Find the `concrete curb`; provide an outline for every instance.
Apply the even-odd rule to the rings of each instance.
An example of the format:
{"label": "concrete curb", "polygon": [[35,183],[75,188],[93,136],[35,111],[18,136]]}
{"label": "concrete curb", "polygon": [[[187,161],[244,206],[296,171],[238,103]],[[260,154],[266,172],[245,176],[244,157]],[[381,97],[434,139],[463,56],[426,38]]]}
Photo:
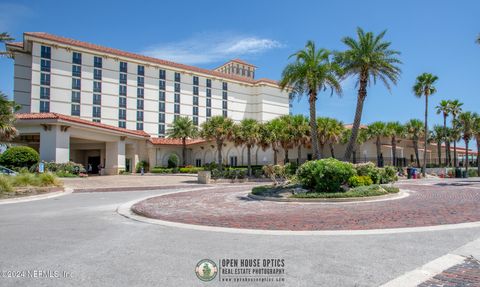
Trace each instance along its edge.
{"label": "concrete curb", "polygon": [[170,194],[192,191],[197,190],[209,189],[210,187],[170,192],[159,195],[151,195],[138,199],[127,202],[117,207],[117,213],[127,218],[141,222],[178,228],[202,231],[219,232],[239,234],[262,235],[275,235],[306,236],[344,236],[367,235],[380,235],[387,234],[410,233],[436,231],[451,230],[469,228],[480,228],[480,221],[464,223],[416,227],[381,229],[355,230],[323,230],[303,231],[281,230],[246,229],[198,225],[168,221],[150,218],[137,214],[132,210],[132,206],[137,203],[150,198],[159,197]]}
{"label": "concrete curb", "polygon": [[37,195],[7,199],[0,200],[0,205],[5,204],[21,203],[26,202],[41,200],[46,199],[53,198],[69,194],[73,192],[73,189],[69,188],[66,188],[62,191],[52,192],[50,193]]}

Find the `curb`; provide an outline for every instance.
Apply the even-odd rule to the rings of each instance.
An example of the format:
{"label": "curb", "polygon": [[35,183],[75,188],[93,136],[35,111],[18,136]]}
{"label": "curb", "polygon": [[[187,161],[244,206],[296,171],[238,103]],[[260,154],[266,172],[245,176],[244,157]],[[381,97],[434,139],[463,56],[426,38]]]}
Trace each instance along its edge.
{"label": "curb", "polygon": [[5,204],[9,204],[27,202],[41,200],[46,199],[53,198],[73,193],[73,189],[67,188],[66,188],[62,191],[52,192],[50,193],[37,195],[7,199],[0,200],[0,205]]}

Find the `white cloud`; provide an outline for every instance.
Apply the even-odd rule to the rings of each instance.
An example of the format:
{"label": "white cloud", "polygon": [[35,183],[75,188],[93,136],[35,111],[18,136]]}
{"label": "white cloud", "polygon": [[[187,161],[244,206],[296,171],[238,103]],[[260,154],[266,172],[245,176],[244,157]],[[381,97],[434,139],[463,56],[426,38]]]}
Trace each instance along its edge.
{"label": "white cloud", "polygon": [[27,6],[21,4],[11,3],[0,3],[0,11],[2,11],[2,15],[0,18],[0,32],[8,32],[14,29],[14,26],[21,21],[23,21],[26,17],[30,17],[34,12]]}
{"label": "white cloud", "polygon": [[261,53],[271,49],[282,47],[282,44],[276,40],[254,36],[233,35],[224,33],[215,34],[207,33],[203,33],[179,42],[159,44],[146,48],[142,53],[146,55],[162,59],[169,60],[186,64],[202,64],[213,63],[239,57],[243,57]]}

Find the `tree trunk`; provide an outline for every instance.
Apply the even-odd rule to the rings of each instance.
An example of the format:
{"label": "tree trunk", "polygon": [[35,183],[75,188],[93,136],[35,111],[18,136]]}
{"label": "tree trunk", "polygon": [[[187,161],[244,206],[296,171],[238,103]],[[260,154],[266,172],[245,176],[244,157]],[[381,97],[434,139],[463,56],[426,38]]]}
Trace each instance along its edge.
{"label": "tree trunk", "polygon": [[469,155],[468,151],[469,145],[469,140],[465,140],[466,155],[466,159],[465,164],[467,174],[468,173],[469,163]]}
{"label": "tree trunk", "polygon": [[417,167],[420,167],[419,151],[418,146],[418,139],[414,140],[413,143],[415,152]]}
{"label": "tree trunk", "polygon": [[376,144],[377,160],[377,166],[380,167],[381,167],[381,144],[380,137],[377,136],[376,140]]}
{"label": "tree trunk", "polygon": [[448,140],[446,140],[445,145],[446,143],[446,148],[447,152],[446,157],[446,165],[450,167],[451,165],[451,155],[450,146],[451,148],[450,141]]}
{"label": "tree trunk", "polygon": [[317,98],[316,91],[310,90],[309,98],[310,112],[310,120],[309,118],[310,124],[311,135],[312,151],[314,159],[320,159],[320,156],[318,148],[318,143],[316,115],[316,102]]}
{"label": "tree trunk", "polygon": [[300,165],[301,155],[301,148],[302,144],[301,143],[298,145],[297,156],[297,163],[298,167]]}
{"label": "tree trunk", "polygon": [[423,157],[422,174],[424,178],[426,175],[426,164],[427,150],[428,130],[428,100],[429,94],[427,91],[425,94],[425,118],[424,137],[424,152]]}
{"label": "tree trunk", "polygon": [[186,142],[186,138],[182,138],[182,147],[183,147],[182,151],[183,167],[187,166],[186,165],[186,153],[187,149]]}
{"label": "tree trunk", "polygon": [[334,147],[333,143],[329,143],[331,155],[332,158],[335,158]]}
{"label": "tree trunk", "polygon": [[442,142],[440,140],[438,143],[437,141],[437,146],[438,158],[439,168],[441,165],[441,151],[442,153],[441,149],[442,151],[441,146]]}
{"label": "tree trunk", "polygon": [[449,144],[447,146],[447,139],[446,134],[447,126],[446,122],[447,118],[448,115],[444,113],[443,116],[443,120],[444,134],[445,152],[446,159],[445,160],[445,165],[448,166],[448,164]]}
{"label": "tree trunk", "polygon": [[360,84],[358,92],[356,109],[354,121],[352,128],[352,132],[345,153],[344,158],[347,162],[351,159],[352,153],[355,148],[353,147],[356,145],[358,133],[362,116],[363,106],[367,93],[366,89],[368,82],[368,75],[367,71],[362,71],[360,78]]}
{"label": "tree trunk", "polygon": [[319,148],[320,158],[325,158],[324,153],[324,148],[325,144],[321,143],[319,143]]}
{"label": "tree trunk", "polygon": [[477,162],[476,160],[477,166],[477,175],[480,176],[480,135],[476,137],[477,149]]}
{"label": "tree trunk", "polygon": [[217,158],[220,171],[221,170],[223,170],[223,162],[222,155],[223,141],[219,140],[217,140]]}
{"label": "tree trunk", "polygon": [[356,164],[357,162],[357,158],[356,157],[357,153],[356,155],[356,150],[355,148],[352,152],[352,163]]}
{"label": "tree trunk", "polygon": [[284,164],[288,163],[289,161],[289,151],[288,147],[284,147],[285,158],[284,159]]}
{"label": "tree trunk", "polygon": [[396,138],[394,135],[391,140],[391,141],[392,148],[393,166],[397,166],[397,162],[396,149]]}
{"label": "tree trunk", "polygon": [[251,159],[251,146],[249,145],[247,145],[247,158],[248,174],[250,176],[252,176]]}
{"label": "tree trunk", "polygon": [[274,154],[274,165],[277,165],[278,163],[277,153],[277,149],[272,147]]}
{"label": "tree trunk", "polygon": [[[455,137],[453,141],[454,153],[454,160],[453,158],[454,167],[457,168],[457,154],[456,143],[457,139]],[[454,114],[453,119],[453,121],[451,122],[455,123],[456,116]]]}

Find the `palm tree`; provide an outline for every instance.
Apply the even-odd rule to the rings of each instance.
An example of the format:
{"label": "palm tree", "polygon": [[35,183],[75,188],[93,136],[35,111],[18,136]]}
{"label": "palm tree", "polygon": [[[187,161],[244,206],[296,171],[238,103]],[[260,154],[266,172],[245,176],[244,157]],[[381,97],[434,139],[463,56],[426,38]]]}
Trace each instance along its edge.
{"label": "palm tree", "polygon": [[221,171],[222,167],[223,160],[222,157],[222,150],[224,142],[231,139],[234,125],[234,123],[232,119],[221,116],[213,116],[201,125],[201,135],[204,139],[209,140],[215,140],[217,147],[217,162]]}
{"label": "palm tree", "polygon": [[[450,102],[450,113],[452,116],[452,123],[455,122],[456,118],[457,115],[462,112],[462,109],[463,103],[462,103],[458,100],[454,100]],[[454,149],[454,166],[457,167],[457,162],[458,160],[457,155],[456,142],[459,140],[455,140],[453,141]],[[457,138],[459,137],[454,137]]]}
{"label": "palm tree", "polygon": [[473,130],[476,142],[477,148],[477,156],[476,154],[477,159],[476,164],[477,162],[477,175],[479,175],[480,177],[480,116],[475,119]]}
{"label": "palm tree", "polygon": [[424,132],[424,149],[423,160],[422,173],[425,178],[426,170],[426,156],[428,136],[428,100],[429,96],[433,95],[436,91],[435,85],[438,79],[438,77],[429,73],[423,73],[417,77],[416,81],[413,87],[413,91],[416,96],[420,98],[420,97],[425,96],[425,120],[424,125],[425,123]]}
{"label": "palm tree", "polygon": [[15,118],[14,112],[20,108],[13,101],[9,101],[6,95],[0,92],[0,144],[4,144],[6,142],[10,141],[17,135],[17,131],[14,126]]}
{"label": "palm tree", "polygon": [[252,175],[251,162],[251,148],[255,146],[258,142],[260,137],[260,128],[257,121],[253,119],[243,119],[240,123],[235,125],[233,136],[234,143],[237,145],[245,145],[247,149],[247,157],[248,175],[250,176]]}
{"label": "palm tree", "polygon": [[[14,40],[14,38],[10,37],[10,35],[8,33],[4,32],[2,33],[0,33],[0,43],[4,43],[9,42]],[[2,56],[9,55],[10,53],[6,51],[0,51],[0,56]]]}
{"label": "palm tree", "polygon": [[377,166],[379,167],[383,166],[382,160],[381,145],[381,137],[386,135],[386,124],[383,122],[378,121],[371,124],[367,127],[367,134],[369,139],[375,139],[376,150],[377,154]]}
{"label": "palm tree", "polygon": [[405,136],[405,128],[401,123],[397,122],[389,122],[386,124],[385,131],[385,135],[389,137],[390,137],[391,141],[392,151],[392,162],[394,166],[397,166],[397,157],[396,153],[397,141]]}
{"label": "palm tree", "polygon": [[[414,151],[415,153],[417,166],[420,167],[419,150],[418,143],[419,139],[424,133],[424,124],[421,120],[415,119],[411,119],[410,121],[405,124],[407,134],[412,141],[413,141]],[[426,154],[426,148],[423,153]]]}
{"label": "palm tree", "polygon": [[295,62],[288,64],[284,69],[282,73],[282,78],[280,82],[280,88],[285,89],[292,90],[292,97],[301,97],[305,94],[308,94],[308,98],[310,109],[310,130],[313,154],[316,159],[320,157],[318,148],[316,118],[316,106],[317,96],[319,91],[324,91],[329,88],[333,94],[334,90],[337,94],[341,94],[342,90],[339,80],[339,76],[341,71],[338,65],[330,61],[331,54],[328,50],[322,49],[317,50],[313,41],[308,41],[304,50],[301,50],[290,56],[295,58]]}
{"label": "palm tree", "polygon": [[461,133],[461,137],[464,141],[465,143],[466,153],[466,157],[465,166],[467,171],[468,171],[469,163],[469,143],[472,138],[474,134],[475,123],[477,118],[478,118],[478,114],[470,112],[463,112],[459,114],[457,120],[456,118],[455,125],[460,128],[459,129]]}
{"label": "palm tree", "polygon": [[367,88],[372,82],[375,84],[378,78],[390,91],[390,83],[396,84],[400,75],[401,71],[398,65],[402,63],[398,58],[399,52],[390,48],[391,43],[383,40],[386,30],[375,36],[372,32],[364,32],[362,28],[357,28],[357,40],[350,37],[343,38],[342,41],[348,48],[348,50],[336,54],[336,60],[340,65],[344,71],[343,78],[352,76],[357,77],[357,85],[359,86],[357,100],[357,104],[351,137],[348,143],[345,153],[345,160],[349,160],[352,154],[360,126],[365,98],[367,97]]}
{"label": "palm tree", "polygon": [[279,139],[281,130],[279,128],[278,122],[269,121],[263,124],[261,124],[259,128],[260,132],[260,136],[258,144],[264,151],[268,148],[271,147],[273,151],[274,155],[274,164],[277,165],[278,161],[278,155]]}
{"label": "palm tree", "polygon": [[445,141],[445,132],[446,128],[439,125],[435,125],[432,130],[429,138],[437,144],[437,151],[438,161],[439,167],[442,163],[441,162],[442,150],[441,146],[444,141]]}
{"label": "palm tree", "polygon": [[342,136],[345,129],[345,128],[342,122],[335,119],[332,119],[329,130],[328,136],[331,155],[332,158],[335,158],[334,147],[334,145],[340,142]]}
{"label": "palm tree", "polygon": [[[442,114],[443,118],[443,126],[444,130],[443,135],[445,136],[447,135],[446,131],[447,127],[447,117],[448,117],[450,113],[451,101],[449,100],[443,100],[436,106],[436,110],[437,114]],[[450,148],[449,143],[448,145],[446,139],[444,139],[445,145],[445,149],[446,157],[445,162],[446,166],[450,162],[448,149]]]}
{"label": "palm tree", "polygon": [[292,115],[284,115],[271,121],[273,126],[276,131],[278,139],[279,145],[283,148],[284,152],[284,163],[289,163],[289,150],[292,146],[295,139],[294,138],[292,122]]}
{"label": "palm tree", "polygon": [[333,119],[326,117],[318,117],[316,123],[317,121],[317,138],[319,145],[320,158],[324,158],[325,157],[324,152],[324,147],[327,143],[329,139],[329,131],[330,121]]}
{"label": "palm tree", "polygon": [[[357,163],[357,159],[356,157],[357,153],[357,149],[361,147],[368,139],[368,136],[367,131],[365,128],[361,128],[359,131],[356,141],[356,144],[354,145],[354,149],[352,153],[352,161],[353,163]],[[342,136],[340,140],[340,143],[344,144],[348,143],[351,137],[352,129],[344,129]]]}
{"label": "palm tree", "polygon": [[300,165],[301,155],[301,147],[304,146],[309,139],[309,127],[308,120],[305,116],[301,115],[295,115],[293,116],[292,117],[291,123],[292,129],[292,134],[294,143],[297,145],[297,165]]}
{"label": "palm tree", "polygon": [[179,117],[174,120],[170,127],[167,131],[167,135],[169,138],[180,139],[182,140],[182,152],[183,166],[186,166],[186,158],[187,144],[186,146],[187,139],[192,139],[198,137],[199,134],[197,126],[195,126],[192,120],[188,117]]}

